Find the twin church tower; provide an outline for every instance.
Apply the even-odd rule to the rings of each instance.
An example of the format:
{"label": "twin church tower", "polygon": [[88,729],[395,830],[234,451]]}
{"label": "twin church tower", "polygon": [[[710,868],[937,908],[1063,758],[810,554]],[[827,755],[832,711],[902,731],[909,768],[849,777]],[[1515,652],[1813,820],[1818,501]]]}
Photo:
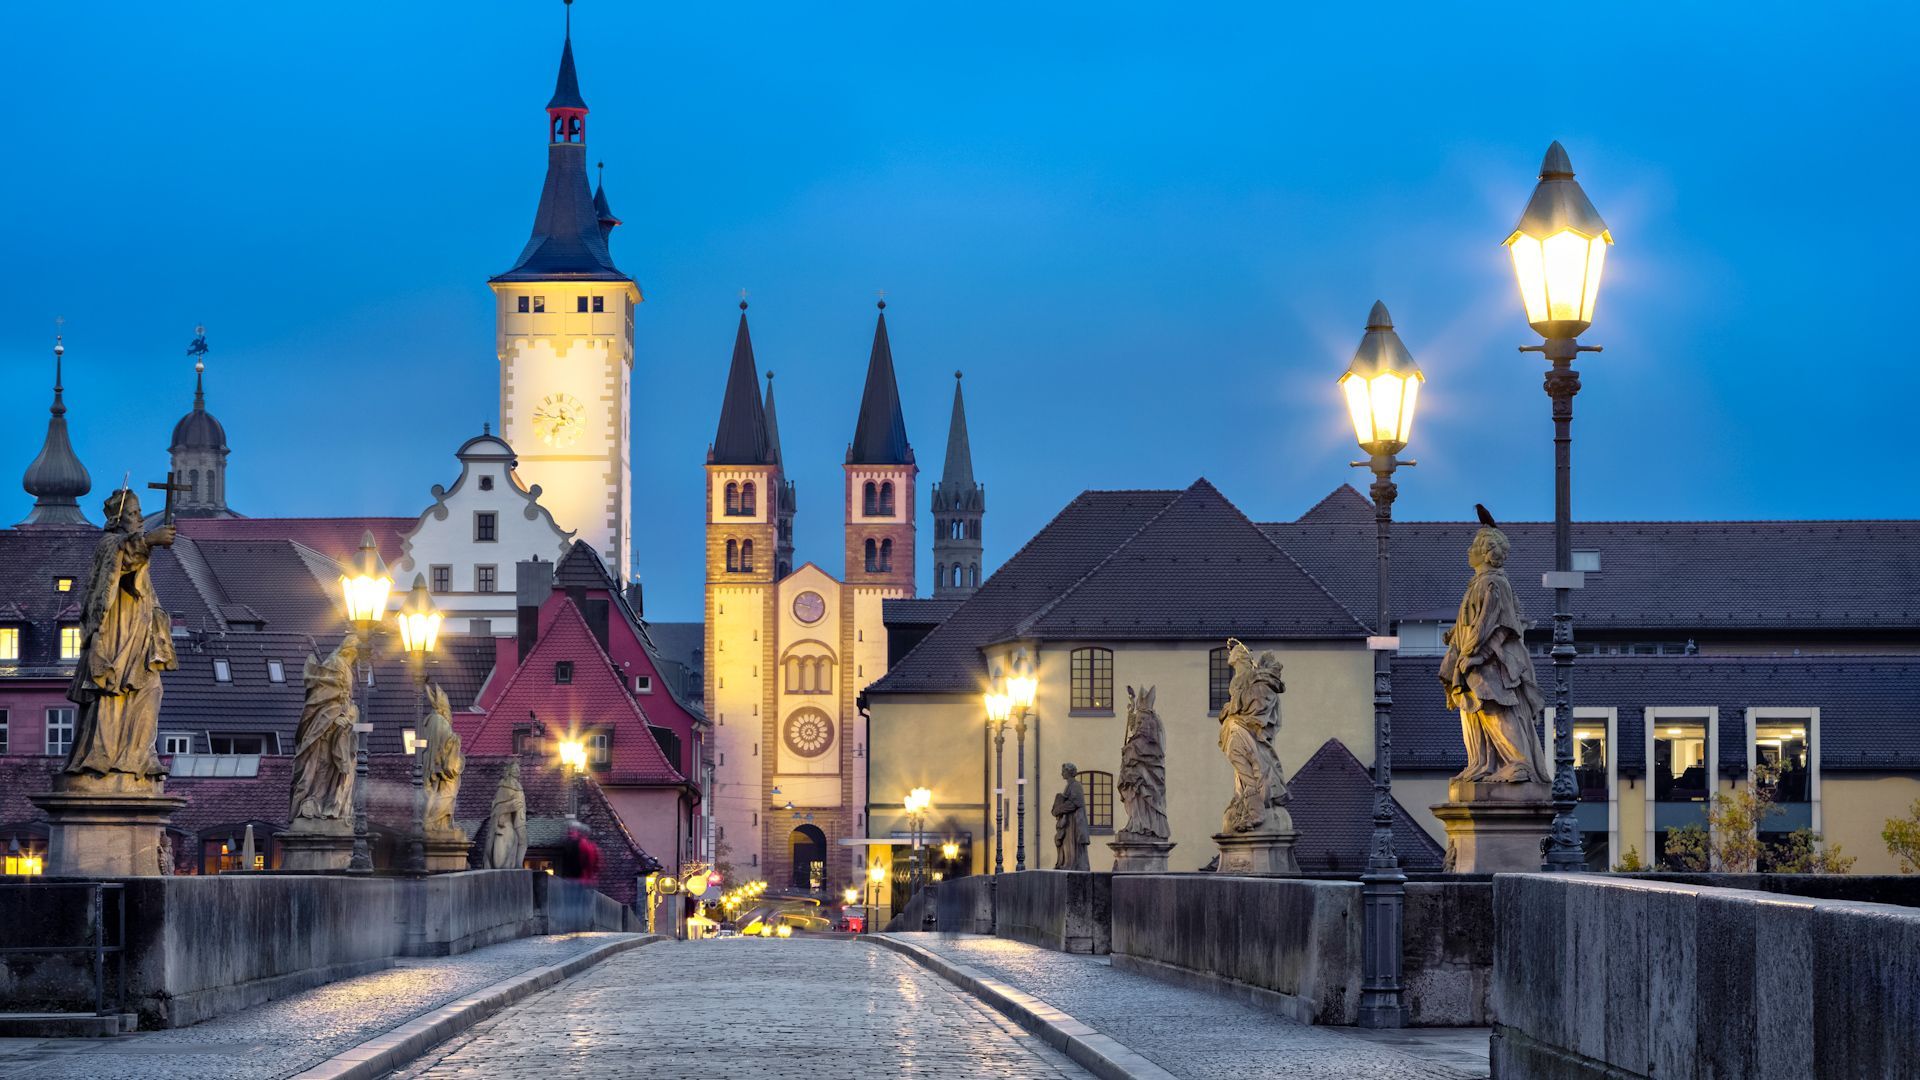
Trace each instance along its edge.
{"label": "twin church tower", "polygon": [[[706,792],[719,853],[742,879],[761,876],[780,886],[845,882],[865,853],[837,841],[865,836],[865,725],[857,704],[860,692],[883,674],[888,659],[882,603],[915,595],[917,466],[906,431],[882,301],[853,435],[843,464],[844,558],[839,578],[817,564],[794,562],[793,521],[799,500],[782,458],[771,372],[763,395],[743,301],[716,433],[706,460],[705,709],[714,729],[714,774]],[[590,188],[586,154],[587,106],[580,91],[569,31],[547,115],[548,169],[531,235],[512,268],[490,280],[496,302],[501,434],[517,453],[522,481],[536,485],[555,520],[595,547],[623,581],[631,576],[630,398],[638,285],[614,263],[608,240],[618,225],[602,184]],[[935,597],[962,599],[980,583],[984,490],[973,478],[961,395],[957,382],[944,476],[933,488]]]}

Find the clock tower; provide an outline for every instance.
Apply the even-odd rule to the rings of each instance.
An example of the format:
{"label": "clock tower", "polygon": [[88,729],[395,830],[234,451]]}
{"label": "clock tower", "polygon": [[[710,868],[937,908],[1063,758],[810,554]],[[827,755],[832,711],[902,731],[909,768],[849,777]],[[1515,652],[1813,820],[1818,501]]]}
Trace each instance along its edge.
{"label": "clock tower", "polygon": [[591,544],[623,583],[631,575],[630,386],[634,349],[634,310],[643,297],[637,284],[614,265],[607,243],[619,221],[611,211],[603,188],[591,190],[587,177],[585,130],[588,109],[580,93],[568,28],[553,96],[547,106],[547,171],[530,238],[512,267],[489,281],[496,298],[496,335],[500,374],[501,434],[517,454],[519,478],[540,488],[540,500],[561,526]]}

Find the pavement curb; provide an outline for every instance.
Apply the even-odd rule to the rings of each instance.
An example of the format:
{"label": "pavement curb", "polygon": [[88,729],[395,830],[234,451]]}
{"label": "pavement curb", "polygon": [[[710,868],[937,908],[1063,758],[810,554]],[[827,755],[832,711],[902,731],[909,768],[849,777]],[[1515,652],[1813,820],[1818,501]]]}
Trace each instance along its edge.
{"label": "pavement curb", "polygon": [[884,933],[863,938],[866,943],[898,952],[978,998],[1104,1080],[1175,1080],[1173,1075],[1130,1048],[1043,1001],[988,976],[973,967],[952,962],[917,945]]}
{"label": "pavement curb", "polygon": [[289,1080],[374,1080],[416,1059],[435,1046],[514,1003],[558,983],[610,957],[653,943],[668,940],[665,936],[641,934],[595,946],[561,963],[535,968],[486,987],[355,1046],[307,1070],[294,1074]]}

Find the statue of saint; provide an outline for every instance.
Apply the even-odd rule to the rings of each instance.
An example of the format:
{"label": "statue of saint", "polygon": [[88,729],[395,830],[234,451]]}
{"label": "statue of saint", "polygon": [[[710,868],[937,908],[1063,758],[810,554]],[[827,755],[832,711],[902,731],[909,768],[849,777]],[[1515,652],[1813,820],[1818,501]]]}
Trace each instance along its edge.
{"label": "statue of saint", "polygon": [[1061,774],[1067,785],[1055,798],[1052,805],[1052,813],[1055,818],[1056,860],[1055,869],[1089,871],[1088,849],[1090,829],[1083,786],[1078,780],[1076,767],[1070,763],[1061,765]]}
{"label": "statue of saint", "polygon": [[1246,646],[1237,639],[1228,639],[1228,662],[1232,671],[1227,699],[1220,711],[1219,745],[1235,772],[1235,792],[1223,815],[1223,831],[1229,835],[1291,830],[1290,818],[1282,808],[1291,800],[1273,741],[1280,725],[1280,696],[1284,691],[1282,666],[1273,652],[1264,652],[1256,664]]}
{"label": "statue of saint", "polygon": [[155,792],[167,773],[155,751],[163,687],[160,672],[177,668],[169,615],[158,605],[151,581],[149,563],[153,548],[171,546],[176,532],[170,523],[145,532],[138,497],[123,487],[105,501],[106,530],[95,548],[81,603],[80,648],[67,696],[78,705],[73,741],[63,769],[66,786]]}
{"label": "statue of saint", "polygon": [[1438,671],[1450,707],[1460,710],[1467,757],[1466,768],[1452,779],[1465,782],[1510,783],[1552,782],[1537,728],[1545,705],[1524,640],[1525,620],[1504,569],[1510,542],[1483,507],[1478,508],[1484,526],[1475,534],[1467,557],[1475,573],[1462,599],[1455,624],[1446,635],[1447,650]]}
{"label": "statue of saint", "polygon": [[1166,810],[1165,761],[1162,724],[1155,711],[1156,687],[1149,687],[1139,694],[1130,686],[1121,768],[1115,788],[1127,812],[1127,823],[1118,836],[1122,840],[1166,841],[1169,832]]}
{"label": "statue of saint", "polygon": [[517,869],[523,866],[527,849],[526,801],[519,775],[519,761],[509,761],[496,790],[489,817],[489,832],[485,866],[497,869]]}
{"label": "statue of saint", "polygon": [[356,748],[354,726],[360,714],[353,700],[354,666],[362,646],[357,635],[350,631],[326,659],[311,653],[303,668],[305,698],[296,733],[290,806],[291,826],[295,832],[339,832],[352,830],[352,794],[355,777]]}
{"label": "statue of saint", "polygon": [[429,836],[453,834],[458,831],[453,818],[457,794],[464,764],[460,738],[451,725],[449,701],[444,689],[430,682],[426,688],[428,711],[422,722],[422,734],[426,748],[424,779],[426,802],[424,818],[425,831]]}

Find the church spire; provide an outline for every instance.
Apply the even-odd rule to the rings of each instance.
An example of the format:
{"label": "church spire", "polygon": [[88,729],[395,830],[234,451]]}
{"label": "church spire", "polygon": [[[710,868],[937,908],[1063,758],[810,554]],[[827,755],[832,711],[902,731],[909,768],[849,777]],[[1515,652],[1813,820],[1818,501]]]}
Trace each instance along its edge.
{"label": "church spire", "polygon": [[774,372],[770,370],[765,373],[766,387],[764,398],[764,411],[769,452],[771,463],[778,465],[783,464],[775,401],[773,380]]}
{"label": "church spire", "polygon": [[769,427],[758,384],[758,375],[746,316],[747,302],[743,299],[740,303],[741,313],[718,426],[708,457],[708,464],[759,465],[773,463],[768,440]]}
{"label": "church spire", "polygon": [[983,548],[984,487],[974,480],[961,384],[962,372],[954,372],[956,383],[942,479],[933,486],[931,499],[936,531],[933,549],[936,599],[961,599],[970,595],[980,583]]}
{"label": "church spire", "polygon": [[946,454],[941,482],[945,486],[956,487],[973,486],[974,480],[961,384],[963,373],[957,370],[954,374],[956,382]]}
{"label": "church spire", "polygon": [[512,269],[491,279],[495,282],[534,281],[630,281],[614,264],[607,245],[607,228],[602,222],[601,203],[597,203],[585,173],[585,121],[589,111],[581,95],[571,46],[569,1],[569,20],[554,93],[545,109],[549,117],[549,163],[531,235]]}
{"label": "church spire", "polygon": [[21,525],[71,525],[86,526],[90,524],[76,501],[91,490],[90,476],[74,452],[69,439],[63,393],[63,359],[65,348],[58,334],[53,352],[56,366],[53,397],[47,431],[42,449],[26,470],[22,482],[24,490],[35,497],[34,507]]}
{"label": "church spire", "polygon": [[884,312],[886,304],[883,298],[878,304],[879,314],[855,433],[846,458],[848,464],[913,464],[913,452],[907,439]]}
{"label": "church spire", "polygon": [[604,162],[597,162],[596,166],[598,173],[594,194],[593,203],[604,243],[614,228],[623,223],[611,210],[605,193],[604,180]]}

